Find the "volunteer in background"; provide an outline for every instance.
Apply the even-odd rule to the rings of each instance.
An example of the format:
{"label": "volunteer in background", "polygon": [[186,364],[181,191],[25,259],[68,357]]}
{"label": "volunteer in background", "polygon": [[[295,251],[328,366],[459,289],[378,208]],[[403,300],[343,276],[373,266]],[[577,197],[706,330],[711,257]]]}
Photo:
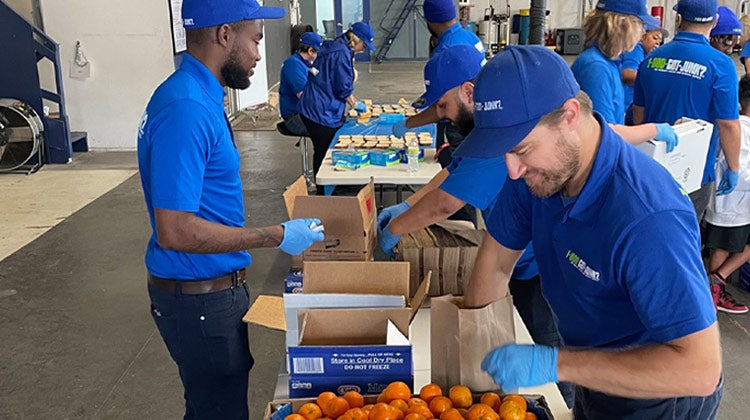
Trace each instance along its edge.
{"label": "volunteer in background", "polygon": [[750,56],[750,44],[746,41],[750,40],[750,15],[743,15],[740,21],[743,27],[743,31],[742,36],[740,42],[742,49],[740,55],[740,61],[744,68],[747,74],[750,70],[750,62],[746,62],[746,58]]}
{"label": "volunteer in background", "polygon": [[[381,249],[390,256],[394,257],[393,249],[399,241],[401,235],[412,232],[443,220],[468,204],[480,209],[485,215],[500,190],[507,175],[503,157],[491,159],[456,159],[428,184],[402,203],[385,209],[378,215],[378,238]],[[474,126],[472,108],[473,81],[485,61],[485,56],[470,45],[456,45],[432,56],[424,70],[426,93],[420,98],[427,107],[436,106],[438,118],[450,120],[463,133],[468,134]],[[533,247],[529,245],[511,275],[510,288],[514,303],[534,342],[550,346],[558,346],[562,344],[553,315],[542,293],[538,270],[534,258]],[[574,391],[571,384],[561,383],[559,388],[568,406],[573,407]]]}
{"label": "volunteer in background", "polygon": [[670,33],[666,30],[658,27],[651,27],[647,25],[645,27],[646,32],[641,39],[632,50],[623,54],[620,60],[620,76],[623,88],[626,111],[625,120],[625,124],[629,126],[633,125],[632,107],[633,95],[633,87],[636,78],[638,67],[648,53],[661,45],[664,38],[668,37]]}
{"label": "volunteer in background", "polygon": [[[336,132],[344,123],[344,112],[347,104],[359,112],[366,112],[366,105],[353,96],[354,69],[353,64],[354,55],[369,50],[374,51],[373,41],[374,31],[369,25],[363,22],[355,22],[350,29],[335,39],[323,42],[299,102],[299,112],[313,144],[313,171],[316,175]],[[323,188],[318,185],[318,194],[323,195]]]}
{"label": "volunteer in background", "polygon": [[285,9],[259,6],[256,0],[183,0],[182,17],[186,31],[187,49],[180,68],[155,90],[142,117],[138,134],[138,161],[143,190],[153,232],[148,243],[145,259],[152,316],[173,359],[177,364],[184,389],[185,419],[247,419],[248,374],[253,362],[248,343],[248,328],[241,320],[249,305],[249,294],[244,270],[252,261],[247,249],[278,246],[283,251],[296,256],[324,235],[311,229],[312,219],[296,219],[274,226],[246,229],[239,154],[234,143],[230,125],[224,112],[224,88],[245,89],[260,57],[257,46],[263,36],[263,18],[282,18]]}
{"label": "volunteer in background", "polygon": [[313,32],[306,32],[301,35],[297,51],[284,61],[281,67],[279,93],[279,108],[286,127],[290,132],[302,136],[309,136],[298,112],[298,103],[308,78],[308,74],[322,43],[321,37]]}
{"label": "volunteer in background", "polygon": [[506,181],[487,221],[488,230],[479,251],[463,302],[470,307],[481,307],[506,295],[509,276],[522,251],[532,240],[545,294],[556,316],[565,347],[509,344],[490,351],[481,365],[505,391],[563,380],[577,384],[573,416],[578,419],[653,418],[713,419],[722,394],[720,341],[716,317],[705,282],[698,227],[689,201],[665,167],[624,142],[594,110],[562,58],[542,46],[509,47],[487,63],[478,75],[474,92],[475,128],[456,152],[458,157],[493,158],[504,155],[510,180]]}
{"label": "volunteer in background", "polygon": [[721,195],[731,192],[737,186],[739,165],[740,131],[738,119],[737,74],[731,58],[711,47],[708,38],[717,16],[717,0],[680,0],[673,8],[677,11],[676,24],[677,32],[672,41],[652,51],[647,59],[640,65],[634,88],[633,111],[634,123],[651,122],[673,123],[683,117],[701,119],[715,124],[703,171],[702,188],[690,193],[697,219],[701,220],[710,196],[714,191],[714,166],[719,142],[726,157],[729,169],[723,175],[716,194]]}
{"label": "volunteer in background", "polygon": [[594,105],[594,110],[601,114],[607,122],[624,125],[626,106],[620,75],[619,59],[622,54],[630,51],[637,45],[642,37],[644,25],[648,28],[659,27],[659,21],[648,14],[643,0],[601,1],[586,17],[583,23],[585,38],[584,44],[585,49],[570,67],[582,90],[588,94]]}
{"label": "volunteer in background", "polygon": [[[740,175],[737,188],[731,193],[721,196],[711,196],[706,212],[705,246],[712,250],[708,263],[712,292],[718,310],[729,313],[740,314],[748,312],[748,307],[735,301],[734,297],[726,290],[726,279],[746,262],[750,260],[750,75],[746,74],[740,79],[739,88],[741,139],[740,162]],[[724,155],[720,152],[715,169],[717,178],[722,176],[727,167]]]}
{"label": "volunteer in background", "polygon": [[710,43],[712,47],[730,56],[733,52],[735,45],[739,44],[742,34],[742,25],[734,12],[726,6],[722,6],[718,8],[718,19],[715,26],[710,33]]}

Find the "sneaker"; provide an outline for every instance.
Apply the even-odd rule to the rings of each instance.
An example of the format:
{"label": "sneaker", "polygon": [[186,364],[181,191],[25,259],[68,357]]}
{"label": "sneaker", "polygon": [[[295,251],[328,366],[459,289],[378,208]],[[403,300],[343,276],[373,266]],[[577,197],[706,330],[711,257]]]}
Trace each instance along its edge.
{"label": "sneaker", "polygon": [[710,288],[715,307],[719,311],[734,314],[743,314],[748,312],[748,308],[746,305],[736,302],[732,295],[726,290],[726,285],[724,281],[720,279],[717,275],[711,274],[710,277]]}

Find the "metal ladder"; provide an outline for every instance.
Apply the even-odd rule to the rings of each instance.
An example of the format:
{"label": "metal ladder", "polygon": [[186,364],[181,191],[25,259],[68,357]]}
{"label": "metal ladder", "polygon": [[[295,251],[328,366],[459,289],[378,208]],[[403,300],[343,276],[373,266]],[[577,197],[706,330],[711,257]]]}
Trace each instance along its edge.
{"label": "metal ladder", "polygon": [[[383,24],[387,17],[396,0],[391,0],[379,24],[379,27],[388,33],[379,48],[375,59],[377,63],[381,63],[387,54],[393,43],[397,37],[403,25],[416,5],[417,0],[405,0],[401,9],[395,21],[391,27],[385,27]],[[399,0],[397,1],[401,2],[404,0]]]}

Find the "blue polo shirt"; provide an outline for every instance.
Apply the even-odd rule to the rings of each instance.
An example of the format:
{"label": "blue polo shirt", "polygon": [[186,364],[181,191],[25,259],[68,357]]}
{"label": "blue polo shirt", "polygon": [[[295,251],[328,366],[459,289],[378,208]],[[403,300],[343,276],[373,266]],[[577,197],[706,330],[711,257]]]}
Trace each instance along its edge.
{"label": "blue polo shirt", "polygon": [[[728,120],[735,120],[739,119],[738,104],[738,80],[733,61],[730,57],[710,46],[708,39],[704,35],[688,32],[678,32],[672,41],[650,52],[640,66],[634,89],[633,104],[644,108],[644,122],[666,122],[671,124],[683,117],[701,119],[715,124],[717,119]],[[718,129],[714,128],[705,164],[702,184],[706,184],[715,180],[714,168],[718,141]]]}
{"label": "blue polo shirt", "polygon": [[463,28],[460,23],[457,22],[449,28],[438,37],[436,46],[431,54],[434,55],[452,46],[459,45],[472,45],[480,52],[485,53],[484,46],[479,38],[473,33]]}
{"label": "blue polo shirt", "polygon": [[[637,71],[640,64],[645,59],[645,51],[642,44],[639,42],[633,50],[625,53],[621,56],[620,65],[620,71],[627,69]],[[626,121],[633,119],[632,109],[633,95],[633,85],[629,85],[622,83],[626,113],[625,117]]]}
{"label": "blue polo shirt", "polygon": [[624,124],[625,114],[625,100],[621,80],[618,60],[612,60],[603,55],[596,45],[585,49],[572,64],[571,69],[582,90],[588,94],[592,101],[594,110],[600,113],[608,123]]}
{"label": "blue polo shirt", "polygon": [[249,266],[252,256],[246,251],[218,254],[194,254],[163,249],[157,243],[154,215],[154,208],[195,213],[197,217],[225,226],[244,227],[245,216],[239,154],[234,144],[228,121],[225,115],[223,102],[224,90],[213,74],[200,61],[185,53],[180,68],[155,90],[142,117],[138,132],[138,162],[142,186],[153,232],[147,246],[145,261],[148,271],[158,277],[186,280],[199,280],[218,276]]}
{"label": "blue polo shirt", "polygon": [[744,65],[746,57],[750,57],[750,42],[746,42],[743,47],[740,54],[740,62]]}
{"label": "blue polo shirt", "polygon": [[286,118],[298,112],[297,106],[299,101],[296,93],[302,92],[307,81],[310,66],[306,60],[297,52],[283,62],[280,74],[279,97],[279,104],[281,116]]}
{"label": "blue polo shirt", "polygon": [[312,66],[317,72],[312,71],[309,76],[299,103],[299,112],[307,118],[323,126],[334,128],[342,126],[344,122],[343,117],[346,105],[346,100],[353,92],[354,73],[353,68],[353,52],[348,46],[348,37],[344,34],[333,40],[324,41],[316,59]]}
{"label": "blue polo shirt", "polygon": [[585,185],[573,203],[565,206],[560,192],[544,200],[533,196],[523,179],[507,181],[487,222],[488,230],[499,243],[511,249],[522,249],[533,239],[545,296],[559,321],[559,331],[567,346],[617,348],[667,342],[707,328],[717,320],[700,253],[700,237],[693,207],[688,197],[664,167],[624,141],[597,115],[601,130],[601,142]]}
{"label": "blue polo shirt", "polygon": [[[481,158],[453,157],[452,161],[446,168],[449,172],[448,176],[442,183],[439,188],[449,194],[481,210],[484,218],[486,219],[507,177],[507,169],[503,156],[493,158]],[[511,277],[521,280],[528,280],[538,275],[539,273],[534,256],[533,246],[529,245],[516,264]]]}

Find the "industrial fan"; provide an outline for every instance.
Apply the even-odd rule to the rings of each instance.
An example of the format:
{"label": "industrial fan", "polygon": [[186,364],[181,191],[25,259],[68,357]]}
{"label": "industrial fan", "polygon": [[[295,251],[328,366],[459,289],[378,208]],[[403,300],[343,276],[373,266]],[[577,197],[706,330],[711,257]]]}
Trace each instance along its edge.
{"label": "industrial fan", "polygon": [[28,105],[15,99],[0,98],[0,172],[8,172],[21,169],[28,170],[28,174],[34,172],[43,164],[43,134],[44,130],[43,123],[34,109]]}

